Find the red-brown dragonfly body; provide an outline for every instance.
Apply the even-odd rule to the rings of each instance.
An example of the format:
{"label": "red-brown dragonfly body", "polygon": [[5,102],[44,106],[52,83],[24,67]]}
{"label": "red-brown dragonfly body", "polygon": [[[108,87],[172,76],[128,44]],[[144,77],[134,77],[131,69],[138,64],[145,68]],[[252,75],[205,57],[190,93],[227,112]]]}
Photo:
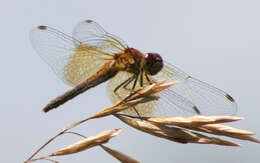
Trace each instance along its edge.
{"label": "red-brown dragonfly body", "polygon": [[152,83],[160,79],[175,80],[180,80],[179,84],[159,94],[160,100],[137,105],[135,111],[128,109],[124,113],[131,115],[135,115],[139,112],[141,116],[173,116],[177,110],[193,114],[229,114],[235,113],[237,107],[233,98],[226,93],[206,83],[200,81],[188,75],[176,67],[164,62],[159,54],[155,53],[143,53],[133,48],[129,48],[123,40],[107,32],[99,25],[96,22],[89,20],[78,23],[73,32],[73,37],[67,35],[55,29],[45,26],[40,26],[34,29],[31,33],[31,40],[34,47],[40,55],[52,68],[57,75],[66,83],[75,87],[51,101],[43,110],[46,112],[59,106],[69,100],[91,88],[109,80],[108,89],[112,101],[115,102],[128,95],[133,91],[139,88]]}
{"label": "red-brown dragonfly body", "polygon": [[[141,75],[141,72],[145,71],[150,74],[155,74],[160,71],[163,65],[161,57],[159,55],[153,54],[153,58],[151,58],[151,54],[147,54],[146,56],[137,50],[133,48],[127,48],[124,53],[115,54],[113,57],[114,57],[114,61],[110,61],[103,66],[98,72],[94,74],[90,77],[76,86],[76,87],[69,90],[63,94],[59,96],[50,102],[43,110],[44,112],[48,112],[48,111],[57,107],[63,104],[67,101],[93,87],[108,80],[116,75],[118,71],[126,71],[134,74],[132,80],[137,79],[140,74],[140,78],[144,78],[143,73]],[[152,65],[148,65],[150,60],[155,62],[160,65],[156,67]],[[140,85],[142,86],[143,85],[142,80],[140,80]],[[153,69],[154,70],[150,71],[149,67],[152,67]],[[118,87],[116,88],[115,88],[114,92],[116,92],[119,87]],[[156,57],[160,59],[156,60]],[[122,85],[124,84],[123,82]]]}

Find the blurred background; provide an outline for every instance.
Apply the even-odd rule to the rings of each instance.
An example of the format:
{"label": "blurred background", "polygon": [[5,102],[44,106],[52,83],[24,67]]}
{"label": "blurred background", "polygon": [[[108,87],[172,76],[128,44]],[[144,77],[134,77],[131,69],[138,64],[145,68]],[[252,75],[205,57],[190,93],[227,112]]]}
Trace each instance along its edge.
{"label": "blurred background", "polygon": [[[228,0],[209,1],[205,0],[163,1],[140,0],[124,1],[115,0],[103,1],[78,0],[70,1],[46,0],[42,1],[28,0],[9,0],[1,3],[0,9],[1,25],[0,36],[1,48],[0,70],[2,91],[0,105],[1,110],[0,121],[1,125],[0,144],[0,162],[22,162],[26,159],[48,139],[55,134],[62,128],[77,120],[84,118],[111,104],[106,92],[105,83],[81,95],[52,112],[44,114],[41,109],[53,98],[70,88],[57,78],[50,68],[40,58],[32,47],[29,38],[29,31],[37,25],[47,25],[69,34],[77,23],[86,19],[94,20],[103,26],[107,31],[124,39],[130,47],[134,47],[144,52],[159,52],[164,59],[180,68],[189,74],[201,80],[209,83],[231,94],[236,100],[238,104],[237,116],[246,117],[243,121],[231,124],[242,129],[247,129],[255,132],[260,139],[259,117],[260,113],[259,109],[260,103],[259,97],[260,69],[260,23],[259,18],[260,12],[259,8],[260,2],[256,0]],[[143,162],[155,163],[160,162],[198,162],[202,163],[233,162],[239,163],[246,162],[254,163],[260,161],[259,150],[259,144],[242,141],[234,141],[243,145],[240,147],[226,147],[211,145],[195,145],[191,144],[185,145],[175,143],[145,134],[129,127],[113,117],[109,117],[98,120],[94,120],[80,126],[73,130],[89,136],[94,135],[104,130],[116,128],[126,128],[124,133],[110,141],[108,146],[121,151]],[[77,154],[56,158],[62,162],[118,162],[98,147]],[[45,155],[80,139],[73,135],[64,135],[45,148],[40,155]]]}

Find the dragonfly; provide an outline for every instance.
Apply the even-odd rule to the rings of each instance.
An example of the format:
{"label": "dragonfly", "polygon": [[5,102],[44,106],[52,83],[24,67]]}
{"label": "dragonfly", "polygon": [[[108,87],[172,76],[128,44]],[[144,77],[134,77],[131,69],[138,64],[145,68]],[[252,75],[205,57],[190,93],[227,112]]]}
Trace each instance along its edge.
{"label": "dragonfly", "polygon": [[39,26],[34,28],[30,34],[30,39],[33,46],[39,55],[53,70],[57,76],[67,84],[74,87],[52,100],[43,108],[44,113],[56,108],[80,94],[104,82],[109,81],[107,88],[111,101],[114,103],[129,95],[134,91],[163,79],[170,81],[179,80],[178,84],[158,94],[159,99],[157,100],[139,104],[133,108],[126,109],[123,113],[133,116],[143,116],[141,117],[153,116],[168,117],[178,115],[192,115],[196,114],[209,115],[232,115],[236,113],[237,109],[237,105],[234,99],[227,93],[217,88],[190,76],[175,66],[163,60],[160,54],[156,53],[144,53],[134,48],[128,46],[125,41],[118,37],[105,31],[99,24],[92,20],[86,20],[77,24],[72,33],[72,36],[66,34],[49,26]]}

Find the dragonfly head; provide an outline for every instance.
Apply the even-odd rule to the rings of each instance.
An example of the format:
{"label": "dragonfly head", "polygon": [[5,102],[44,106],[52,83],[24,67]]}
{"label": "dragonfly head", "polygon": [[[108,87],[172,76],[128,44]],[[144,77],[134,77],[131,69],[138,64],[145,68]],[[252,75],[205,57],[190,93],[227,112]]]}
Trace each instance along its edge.
{"label": "dragonfly head", "polygon": [[151,75],[154,75],[158,73],[163,67],[163,61],[161,56],[157,53],[147,53],[145,56],[145,61],[144,68],[147,73]]}

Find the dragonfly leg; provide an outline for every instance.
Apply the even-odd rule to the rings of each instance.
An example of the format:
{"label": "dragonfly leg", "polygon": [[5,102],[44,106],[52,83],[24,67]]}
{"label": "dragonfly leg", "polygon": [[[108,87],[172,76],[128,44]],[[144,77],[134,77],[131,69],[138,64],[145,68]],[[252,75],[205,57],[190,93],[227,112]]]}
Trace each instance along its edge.
{"label": "dragonfly leg", "polygon": [[132,81],[133,81],[135,77],[133,76],[129,78],[120,84],[115,88],[113,92],[116,93],[116,91],[124,85],[124,89],[126,86],[127,85]]}
{"label": "dragonfly leg", "polygon": [[[126,101],[130,96],[131,98],[131,96],[134,92],[134,90],[136,85],[137,79],[136,75],[134,75],[128,79],[122,83],[121,83],[119,88],[116,88],[114,91],[115,94],[119,99],[123,99],[122,98],[115,90],[117,90],[121,87],[123,86],[121,85],[124,85],[123,88],[130,91],[129,95],[126,97],[125,98]],[[135,81],[133,85],[132,89],[125,88],[135,79]]]}
{"label": "dragonfly leg", "polygon": [[133,75],[131,80],[126,83],[125,84],[123,87],[124,89],[129,90],[131,90],[126,87],[137,77],[134,75]]}
{"label": "dragonfly leg", "polygon": [[[132,89],[131,88],[131,93],[133,93],[136,86],[136,85],[138,78],[139,75],[137,75],[134,82]],[[133,108],[139,118],[142,119],[141,115],[139,113],[135,107],[133,105],[132,109]],[[142,77],[141,76],[141,78],[142,78]]]}
{"label": "dragonfly leg", "polygon": [[[132,76],[123,82],[115,88],[113,92],[114,92],[114,93],[117,97],[118,99],[122,99],[122,98],[117,92],[117,90],[123,86],[124,89],[129,90],[126,88],[136,77],[136,75],[134,75]],[[132,96],[131,95],[131,93],[130,93],[128,97]],[[126,99],[124,100],[127,100],[127,96]]]}
{"label": "dragonfly leg", "polygon": [[146,72],[145,74],[146,80],[147,80],[149,84],[152,84],[156,81],[152,81],[147,74]]}
{"label": "dragonfly leg", "polygon": [[[130,91],[129,97],[130,97],[132,93],[133,93],[136,86],[137,81],[138,79],[138,75],[133,75],[133,76],[129,78],[116,87],[114,90],[115,95],[118,96],[119,99],[123,99],[122,98],[117,92],[117,90],[123,86],[123,88],[129,90],[126,88],[134,79],[134,83],[131,89],[129,89]],[[139,113],[135,107],[132,107],[139,118],[142,119],[141,115]],[[126,99],[124,100],[127,100],[127,96]]]}
{"label": "dragonfly leg", "polygon": [[140,120],[141,119],[142,120],[143,119],[135,107],[133,105],[133,108]]}
{"label": "dragonfly leg", "polygon": [[141,69],[140,80],[140,86],[143,87],[143,69]]}
{"label": "dragonfly leg", "polygon": [[[132,93],[136,85],[138,77],[137,75],[134,75],[130,78],[132,79],[125,83],[124,84],[123,88],[130,91]],[[133,88],[132,89],[128,89],[127,86],[135,79],[133,86]]]}
{"label": "dragonfly leg", "polygon": [[134,83],[131,90],[131,93],[134,92],[134,88],[135,89],[138,78],[139,75],[136,75],[135,78]]}

